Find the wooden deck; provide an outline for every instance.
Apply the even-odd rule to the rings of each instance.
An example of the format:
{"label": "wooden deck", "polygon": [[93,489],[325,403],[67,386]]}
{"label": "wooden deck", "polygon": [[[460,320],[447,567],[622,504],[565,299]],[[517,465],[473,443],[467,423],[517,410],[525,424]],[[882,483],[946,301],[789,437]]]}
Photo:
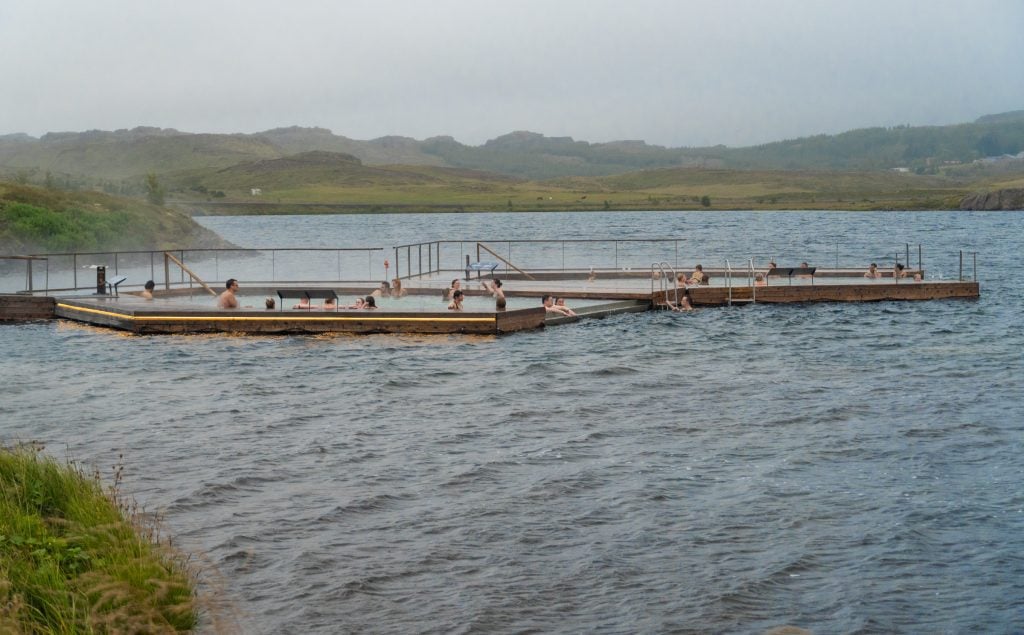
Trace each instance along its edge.
{"label": "wooden deck", "polygon": [[[570,298],[604,299],[608,302],[580,308],[578,317],[549,316],[541,306],[503,311],[452,312],[448,311],[403,312],[385,310],[289,311],[253,309],[223,310],[173,302],[153,304],[127,293],[118,298],[107,296],[51,297],[22,294],[0,295],[0,320],[65,319],[141,334],[221,333],[274,334],[359,333],[475,334],[498,335],[615,314],[665,307],[666,291],[635,288],[631,290],[602,290],[563,280],[561,285],[539,281],[515,284],[519,288],[506,290],[508,296],[542,296],[545,292]],[[820,279],[813,284],[775,284],[764,287],[736,286],[703,286],[688,288],[693,306],[718,306],[769,303],[916,301],[958,298],[971,299],[980,297],[980,284],[974,281],[884,281],[829,283]],[[435,289],[411,290],[434,294]],[[479,290],[466,290],[468,294],[481,295]],[[673,300],[676,291],[670,289],[667,295]]]}
{"label": "wooden deck", "polygon": [[493,335],[542,327],[546,311],[541,307],[504,312],[476,313],[428,312],[420,313],[354,310],[286,312],[259,310],[215,310],[165,308],[143,309],[136,307],[122,307],[108,301],[83,299],[57,301],[54,313],[56,317],[142,334],[207,333],[284,334],[310,334],[344,332],[353,333],[450,333]]}
{"label": "wooden deck", "polygon": [[[777,285],[761,287],[735,286],[730,289],[725,287],[692,287],[688,288],[693,306],[717,306],[750,303],[857,302],[871,302],[891,300],[931,300],[955,298],[978,298],[980,294],[980,284],[972,281],[926,282],[903,281],[898,283],[826,284]],[[651,296],[654,305],[665,305],[665,292],[656,292]]]}

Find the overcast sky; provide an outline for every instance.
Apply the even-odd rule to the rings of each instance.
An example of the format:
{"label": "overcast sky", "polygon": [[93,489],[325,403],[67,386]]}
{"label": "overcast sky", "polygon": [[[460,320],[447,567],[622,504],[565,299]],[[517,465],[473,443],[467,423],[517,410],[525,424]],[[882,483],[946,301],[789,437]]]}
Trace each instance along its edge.
{"label": "overcast sky", "polygon": [[320,126],[356,140],[396,134],[420,139],[445,134],[472,146],[517,129],[596,142],[635,138],[665,146],[744,145],[871,126],[954,124],[1024,106],[1024,1],[1020,0],[269,0],[1,0],[0,5],[0,134],[160,126],[192,132],[254,132],[281,126]]}

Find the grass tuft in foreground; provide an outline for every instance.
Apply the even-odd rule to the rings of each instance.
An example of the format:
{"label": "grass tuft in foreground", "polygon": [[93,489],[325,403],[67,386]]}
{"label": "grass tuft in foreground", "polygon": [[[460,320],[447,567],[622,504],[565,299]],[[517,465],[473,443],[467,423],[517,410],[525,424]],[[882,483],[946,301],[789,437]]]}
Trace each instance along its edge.
{"label": "grass tuft in foreground", "polygon": [[28,446],[0,447],[0,633],[180,632],[193,630],[198,623],[193,576],[182,557],[162,545],[156,525],[119,494],[120,468],[116,468],[114,486],[104,489],[97,474],[89,475],[73,464],[63,464],[41,453],[41,448]]}

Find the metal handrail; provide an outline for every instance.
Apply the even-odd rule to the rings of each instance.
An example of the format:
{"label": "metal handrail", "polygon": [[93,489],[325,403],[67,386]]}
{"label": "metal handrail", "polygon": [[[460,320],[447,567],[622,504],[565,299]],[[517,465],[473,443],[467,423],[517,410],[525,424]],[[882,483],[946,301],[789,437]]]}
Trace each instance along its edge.
{"label": "metal handrail", "polygon": [[732,307],[732,271],[730,262],[728,258],[725,261],[725,273],[727,289],[728,289],[727,296],[727,305]]}
{"label": "metal handrail", "polygon": [[[672,289],[674,296],[672,302],[672,306],[678,307],[679,301],[679,292],[677,275],[675,270],[669,262],[664,261],[651,264],[651,291],[653,297],[654,291],[654,279],[657,275],[659,282],[659,289],[658,293],[664,293],[666,303],[670,303],[669,294],[669,280],[672,280]],[[667,273],[671,275],[671,279],[667,275]]]}

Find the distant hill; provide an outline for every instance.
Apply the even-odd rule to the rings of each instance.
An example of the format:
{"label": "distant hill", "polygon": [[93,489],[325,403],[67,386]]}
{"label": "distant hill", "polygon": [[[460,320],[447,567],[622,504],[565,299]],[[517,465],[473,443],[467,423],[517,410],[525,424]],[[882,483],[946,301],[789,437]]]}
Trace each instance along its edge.
{"label": "distant hill", "polygon": [[255,185],[268,189],[282,189],[329,183],[332,187],[368,187],[425,186],[431,184],[449,186],[458,181],[488,181],[511,182],[515,180],[511,177],[460,169],[429,166],[368,166],[353,155],[318,150],[296,154],[281,158],[241,163],[206,174],[201,180],[206,189],[248,189]]}
{"label": "distant hill", "polygon": [[[921,174],[935,174],[946,165],[967,164],[979,158],[1024,152],[1024,110],[981,117],[976,122],[947,126],[872,128],[775,142],[751,147],[667,148],[635,140],[595,143],[522,131],[503,135],[478,146],[465,145],[446,135],[420,141],[395,135],[367,141],[352,140],[323,128],[282,127],[254,134],[195,134],[160,128],[137,128],[129,130],[50,133],[37,139],[21,134],[0,136],[0,176],[31,183],[56,182],[67,188],[101,188],[111,192],[135,194],[145,173],[154,172],[168,184],[192,185],[209,180],[210,174],[235,166],[271,161],[312,151],[354,156],[364,167],[394,165],[460,168],[535,180],[585,176],[604,176],[651,169],[687,167],[758,170],[884,170],[902,167]],[[305,164],[311,170],[324,175],[324,166],[315,161]]]}

